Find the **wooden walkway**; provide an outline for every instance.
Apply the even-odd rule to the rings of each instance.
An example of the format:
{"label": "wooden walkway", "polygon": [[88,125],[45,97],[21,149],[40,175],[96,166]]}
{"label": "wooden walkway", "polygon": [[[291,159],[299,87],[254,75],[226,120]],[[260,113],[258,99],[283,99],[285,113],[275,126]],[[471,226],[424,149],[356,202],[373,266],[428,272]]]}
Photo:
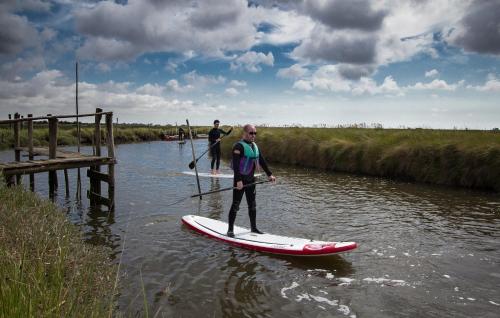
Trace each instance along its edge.
{"label": "wooden walkway", "polygon": [[73,153],[70,157],[64,157],[64,159],[29,160],[27,161],[16,162],[0,163],[0,171],[7,177],[14,175],[21,175],[25,174],[45,172],[49,171],[66,169],[86,167],[97,165],[116,164],[116,159],[107,157],[89,156],[77,156]]}
{"label": "wooden walkway", "polygon": [[[0,172],[6,180],[8,185],[21,184],[21,175],[30,174],[30,189],[34,192],[34,173],[48,172],[49,190],[49,196],[54,199],[54,194],[58,187],[57,170],[64,170],[66,185],[66,195],[69,195],[68,175],[67,170],[76,168],[91,167],[86,173],[90,180],[90,188],[87,192],[91,205],[106,204],[111,210],[114,206],[114,166],[116,162],[114,144],[112,112],[104,112],[98,107],[95,113],[86,114],[34,117],[29,113],[26,119],[16,113],[13,119],[1,120],[0,124],[8,124],[13,128],[14,140],[15,162],[0,162]],[[79,152],[70,152],[57,149],[58,123],[60,118],[77,118],[77,130],[78,136],[80,129],[78,123],[78,117],[95,117],[93,140],[94,151],[95,155],[86,155]],[[33,121],[48,121],[49,139],[49,148],[33,146]],[[105,116],[107,156],[101,156],[101,118]],[[27,122],[28,145],[22,147],[20,135],[23,122]],[[108,182],[108,198],[101,197],[101,182]],[[80,171],[78,171],[77,197],[81,196],[80,190]],[[108,166],[108,174],[102,173],[100,168],[103,164]],[[28,160],[21,161],[21,153],[28,153],[22,157],[28,157]],[[36,160],[35,156],[44,156],[49,158]],[[80,146],[78,142],[78,151]]]}

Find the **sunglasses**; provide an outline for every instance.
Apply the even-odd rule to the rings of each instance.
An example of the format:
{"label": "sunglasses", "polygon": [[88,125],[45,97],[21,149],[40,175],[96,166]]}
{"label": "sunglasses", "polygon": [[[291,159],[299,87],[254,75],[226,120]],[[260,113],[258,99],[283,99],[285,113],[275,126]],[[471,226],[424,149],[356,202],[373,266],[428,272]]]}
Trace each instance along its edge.
{"label": "sunglasses", "polygon": [[248,134],[253,135],[257,135],[257,132],[248,132]]}

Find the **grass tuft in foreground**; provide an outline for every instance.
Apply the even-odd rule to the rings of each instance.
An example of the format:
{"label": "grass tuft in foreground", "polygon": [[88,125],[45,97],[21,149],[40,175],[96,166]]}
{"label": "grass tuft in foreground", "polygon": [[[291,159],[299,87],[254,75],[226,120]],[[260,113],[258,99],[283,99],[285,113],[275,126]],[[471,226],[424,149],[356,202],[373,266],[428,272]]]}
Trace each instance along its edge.
{"label": "grass tuft in foreground", "polygon": [[114,309],[113,287],[116,273],[116,265],[112,265],[108,257],[109,253],[104,248],[83,243],[81,233],[77,227],[69,222],[66,217],[53,203],[41,199],[35,194],[18,187],[10,188],[0,184],[0,317],[100,317],[111,316]]}

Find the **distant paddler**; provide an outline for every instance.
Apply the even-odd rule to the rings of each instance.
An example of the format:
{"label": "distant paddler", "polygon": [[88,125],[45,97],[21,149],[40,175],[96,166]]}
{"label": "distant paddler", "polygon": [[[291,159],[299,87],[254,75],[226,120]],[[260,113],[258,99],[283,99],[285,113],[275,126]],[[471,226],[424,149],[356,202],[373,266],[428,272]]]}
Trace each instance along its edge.
{"label": "distant paddler", "polygon": [[184,141],[185,133],[184,129],[181,127],[179,127],[178,130],[178,139],[181,143],[182,142]]}
{"label": "distant paddler", "polygon": [[234,145],[232,149],[232,166],[234,171],[233,198],[232,204],[229,213],[229,222],[227,236],[234,237],[234,224],[239,207],[244,193],[248,206],[248,210],[251,226],[251,232],[259,234],[264,234],[257,228],[256,221],[256,185],[254,173],[256,169],[262,167],[268,177],[268,181],[275,182],[276,178],[272,174],[255,141],[257,133],[255,125],[246,124],[243,128],[243,138]]}
{"label": "distant paddler", "polygon": [[[209,148],[211,152],[212,159],[211,164],[211,173],[214,175],[219,174],[221,151],[220,143],[221,141],[221,134],[228,135],[232,130],[232,128],[227,132],[219,128],[220,122],[217,118],[214,122],[214,127],[210,130],[208,138],[209,142]],[[214,168],[215,165],[215,170]]]}

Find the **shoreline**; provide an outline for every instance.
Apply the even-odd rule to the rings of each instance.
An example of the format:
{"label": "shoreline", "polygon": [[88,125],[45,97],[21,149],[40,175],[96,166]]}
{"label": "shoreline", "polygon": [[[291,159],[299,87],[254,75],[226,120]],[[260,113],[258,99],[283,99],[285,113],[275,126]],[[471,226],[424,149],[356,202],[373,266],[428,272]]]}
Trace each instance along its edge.
{"label": "shoreline", "polygon": [[2,277],[2,287],[0,293],[0,317],[30,317],[47,316],[70,317],[93,317],[112,316],[116,310],[115,285],[117,266],[109,257],[110,253],[105,247],[92,245],[84,242],[81,230],[75,225],[71,224],[66,215],[56,205],[21,187],[7,187],[0,182],[0,246],[0,277]]}
{"label": "shoreline", "polygon": [[[412,129],[390,129],[334,128],[277,128],[257,127],[258,135],[256,141],[264,156],[269,163],[287,164],[311,168],[387,178],[398,180],[485,190],[500,192],[500,133],[493,131],[452,131]],[[231,147],[242,135],[242,130],[238,128],[222,142],[223,155],[230,159]]]}

